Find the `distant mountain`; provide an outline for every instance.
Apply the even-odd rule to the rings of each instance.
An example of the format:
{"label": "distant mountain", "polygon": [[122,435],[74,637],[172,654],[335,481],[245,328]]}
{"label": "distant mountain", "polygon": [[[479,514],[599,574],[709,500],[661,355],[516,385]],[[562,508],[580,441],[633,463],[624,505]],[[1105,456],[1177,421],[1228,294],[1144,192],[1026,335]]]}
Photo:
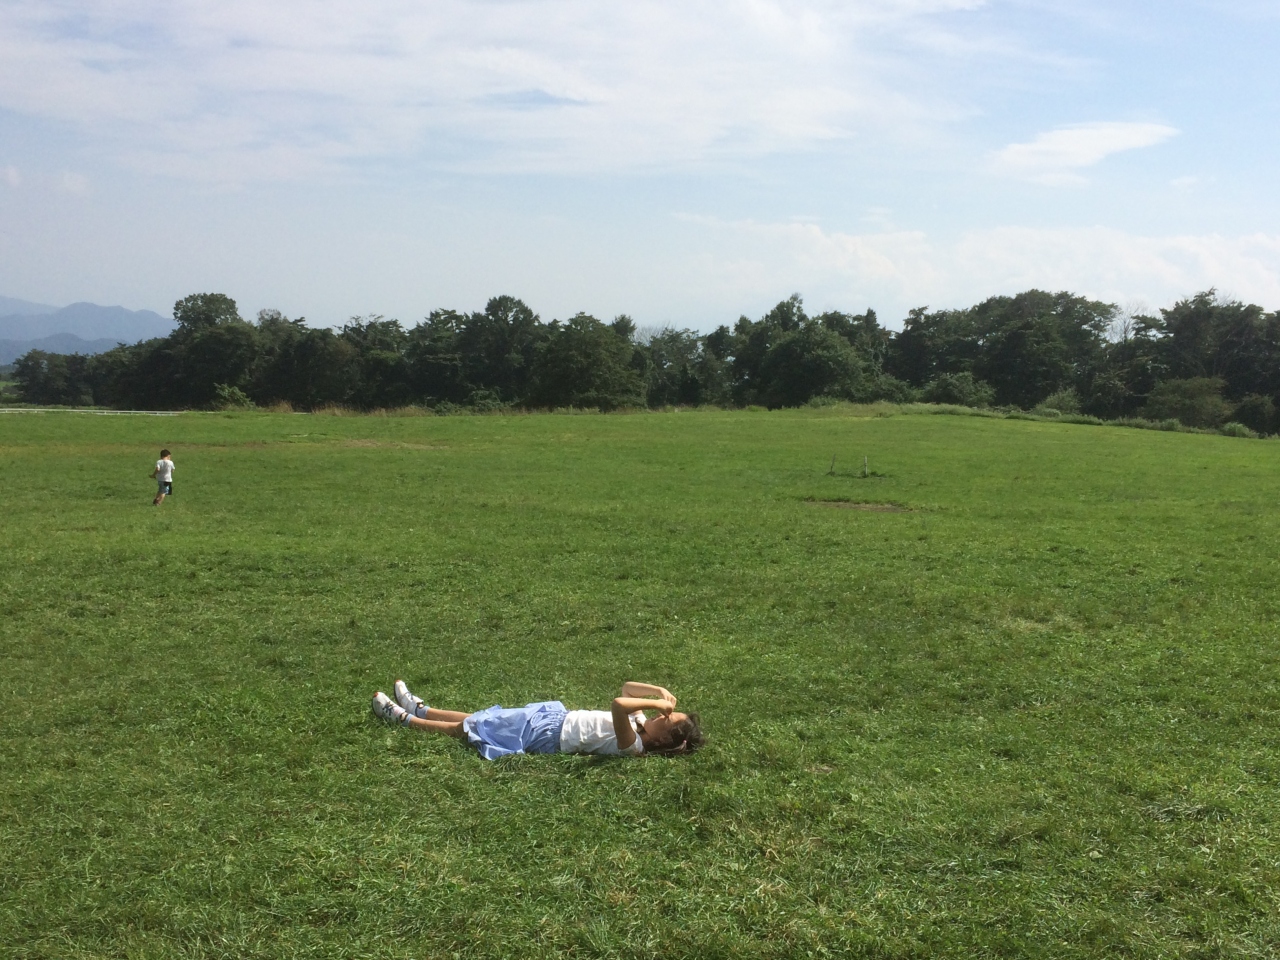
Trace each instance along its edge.
{"label": "distant mountain", "polygon": [[0,297],[0,317],[15,315],[38,315],[56,312],[58,308],[53,306],[7,297]]}
{"label": "distant mountain", "polygon": [[[0,340],[37,340],[60,334],[69,334],[88,340],[108,339],[128,343],[167,335],[176,327],[174,321],[147,310],[131,311],[119,306],[105,307],[90,303],[78,303],[48,312],[37,311],[0,317]],[[5,299],[0,304],[19,302]]]}
{"label": "distant mountain", "polygon": [[12,363],[19,357],[33,349],[55,354],[70,354],[77,353],[86,355],[104,352],[117,346],[119,341],[112,339],[102,339],[86,340],[72,334],[55,334],[44,338],[29,340],[18,340],[0,339],[0,365]]}

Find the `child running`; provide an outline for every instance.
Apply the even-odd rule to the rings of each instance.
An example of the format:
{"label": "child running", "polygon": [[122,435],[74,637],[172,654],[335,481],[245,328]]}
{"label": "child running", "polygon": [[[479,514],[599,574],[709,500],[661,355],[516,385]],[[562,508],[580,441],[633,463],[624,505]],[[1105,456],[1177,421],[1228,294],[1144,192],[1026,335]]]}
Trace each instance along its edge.
{"label": "child running", "polygon": [[[373,696],[372,709],[377,716],[407,726],[440,733],[471,743],[486,760],[519,753],[572,753],[629,756],[690,753],[705,743],[697,714],[676,712],[677,698],[661,686],[627,681],[609,710],[567,710],[560,701],[538,702],[514,709],[495,706],[473,713],[434,709],[410,692],[402,680],[394,682],[395,702],[380,690]],[[656,711],[657,716],[647,719],[645,710]]]}
{"label": "child running", "polygon": [[166,449],[161,449],[161,459],[157,461],[155,468],[150,476],[158,481],[158,490],[153,502],[153,506],[159,506],[164,500],[166,496],[172,494],[172,479],[174,468],[170,451]]}

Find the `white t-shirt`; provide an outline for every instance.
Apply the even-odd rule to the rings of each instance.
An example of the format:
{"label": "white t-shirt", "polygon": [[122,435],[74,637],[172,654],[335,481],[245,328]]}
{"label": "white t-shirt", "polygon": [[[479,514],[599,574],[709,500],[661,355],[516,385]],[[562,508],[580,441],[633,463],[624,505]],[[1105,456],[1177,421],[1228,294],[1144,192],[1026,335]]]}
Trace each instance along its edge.
{"label": "white t-shirt", "polygon": [[172,481],[172,477],[174,466],[173,461],[161,458],[156,465],[156,475],[158,481],[167,483]]}
{"label": "white t-shirt", "polygon": [[[625,749],[619,749],[611,711],[568,711],[565,717],[560,736],[560,752],[567,753],[638,756],[643,753],[643,745],[638,734],[633,745]],[[634,729],[644,718],[634,713],[629,719]]]}

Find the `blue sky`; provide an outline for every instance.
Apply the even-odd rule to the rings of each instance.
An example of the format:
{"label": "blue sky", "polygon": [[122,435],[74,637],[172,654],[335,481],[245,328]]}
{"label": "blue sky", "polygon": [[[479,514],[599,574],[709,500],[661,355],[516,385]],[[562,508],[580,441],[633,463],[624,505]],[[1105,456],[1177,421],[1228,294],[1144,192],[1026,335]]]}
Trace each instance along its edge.
{"label": "blue sky", "polygon": [[1280,310],[1280,81],[1272,65],[1280,33],[1280,0],[1144,3],[875,0],[868,2],[520,0],[283,0],[269,5],[247,0],[0,0],[0,294],[57,304],[86,300],[165,312],[188,292],[227,292],[247,315],[272,307],[321,325],[376,311],[411,324],[433,308],[477,309],[499,292],[522,297],[547,320],[579,312],[708,330],[800,291],[811,310],[873,308],[892,327],[914,306],[960,306],[1034,286],[1075,291],[1135,309],[1153,309],[1206,287]]}

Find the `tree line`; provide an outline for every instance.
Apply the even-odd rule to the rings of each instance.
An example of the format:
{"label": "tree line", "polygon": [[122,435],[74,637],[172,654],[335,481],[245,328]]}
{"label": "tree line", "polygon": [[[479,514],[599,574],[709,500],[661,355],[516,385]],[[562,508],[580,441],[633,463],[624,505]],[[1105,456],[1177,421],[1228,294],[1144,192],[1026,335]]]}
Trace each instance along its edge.
{"label": "tree line", "polygon": [[333,404],[363,409],[424,405],[441,412],[511,408],[620,408],[712,405],[786,407],[837,400],[945,403],[1083,413],[1105,418],[1142,417],[1210,428],[1235,420],[1261,433],[1280,432],[1280,314],[1204,291],[1152,316],[1123,314],[1115,306],[1068,293],[1031,290],[960,309],[910,311],[900,332],[881,327],[875,312],[807,314],[799,294],[784,300],[759,319],[744,318],[706,334],[671,328],[642,333],[625,314],[607,322],[585,314],[546,323],[517,297],[495,296],[481,312],[436,311],[411,328],[379,316],[357,317],[335,332],[264,309],[253,323],[241,319],[234,300],[222,294],[193,294],[175,304],[173,334],[89,356],[30,352],[17,360],[13,373],[22,399],[30,403],[169,409],[285,404],[306,411]]}

